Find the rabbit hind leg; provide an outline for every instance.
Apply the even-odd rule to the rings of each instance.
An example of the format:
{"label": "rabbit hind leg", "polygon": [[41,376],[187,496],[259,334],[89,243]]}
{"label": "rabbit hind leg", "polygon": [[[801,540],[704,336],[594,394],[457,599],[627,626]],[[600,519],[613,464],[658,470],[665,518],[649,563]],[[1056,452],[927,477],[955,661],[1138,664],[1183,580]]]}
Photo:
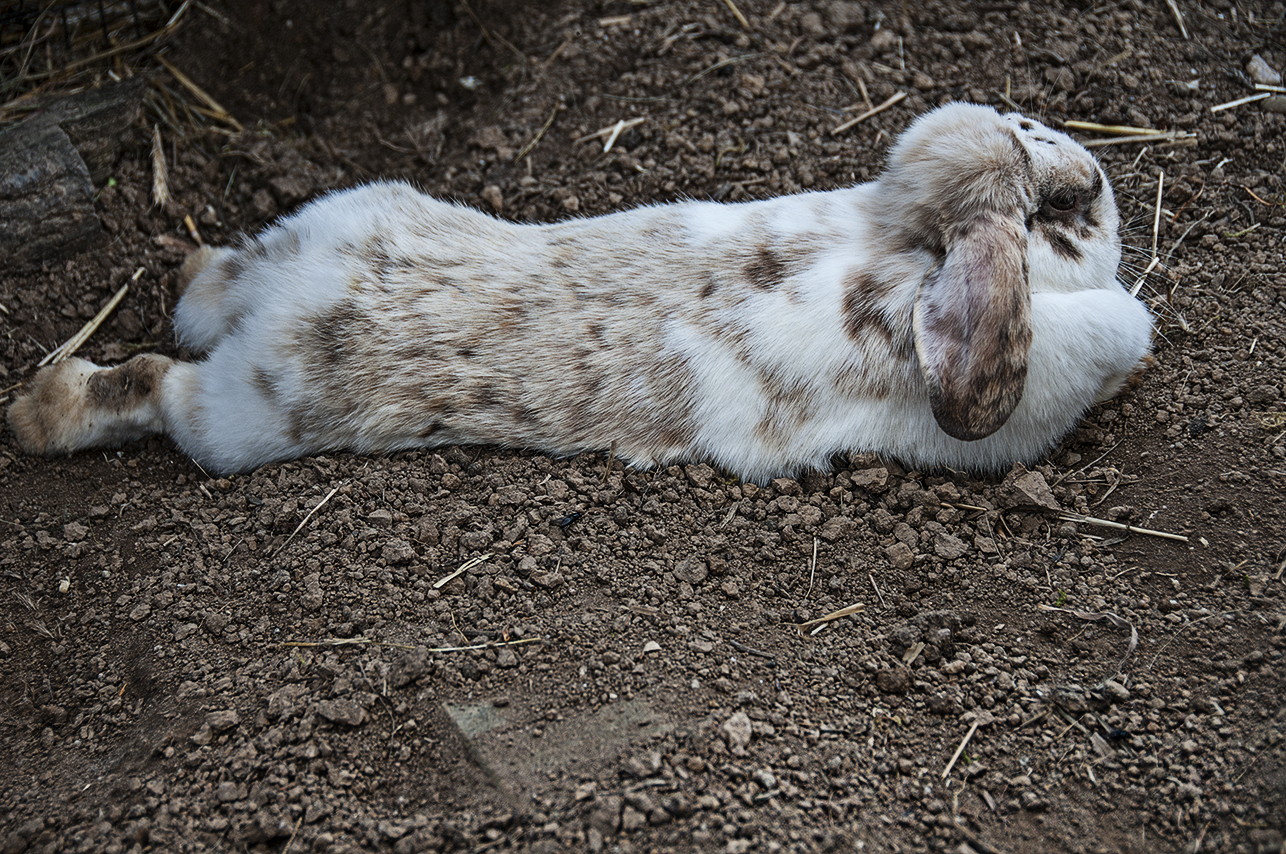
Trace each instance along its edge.
{"label": "rabbit hind leg", "polygon": [[83,359],[73,358],[44,368],[29,382],[26,391],[9,407],[8,420],[20,447],[30,454],[48,455],[116,445],[148,435],[165,432],[162,398],[165,377],[178,362],[163,356],[144,353],[114,368],[101,368]]}
{"label": "rabbit hind leg", "polygon": [[239,301],[232,297],[231,290],[237,271],[232,261],[239,251],[230,248],[203,246],[192,252],[181,267],[178,277],[178,285],[181,298],[175,311],[174,322],[176,334],[182,344],[195,352],[206,353],[235,327]]}

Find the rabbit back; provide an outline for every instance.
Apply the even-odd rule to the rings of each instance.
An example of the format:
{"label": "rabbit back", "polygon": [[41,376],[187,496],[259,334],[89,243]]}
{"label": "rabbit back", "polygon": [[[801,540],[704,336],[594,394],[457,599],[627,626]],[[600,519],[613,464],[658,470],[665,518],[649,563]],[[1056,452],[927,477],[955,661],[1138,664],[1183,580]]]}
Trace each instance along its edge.
{"label": "rabbit back", "polygon": [[[852,335],[838,319],[869,260],[854,248],[869,244],[864,187],[740,205],[692,203],[642,208],[600,218],[544,226],[512,224],[417,193],[405,184],[379,184],[327,197],[216,262],[196,277],[175,318],[180,340],[192,343],[207,326],[222,330],[203,365],[192,406],[198,422],[235,413],[276,437],[266,445],[270,459],[328,447],[370,451],[453,443],[495,443],[563,454],[615,445],[620,456],[644,465],[699,455],[747,473],[826,461],[814,438],[853,420],[855,400],[892,394],[906,382],[868,365],[890,361],[889,342]],[[190,432],[213,445],[197,452],[218,467],[246,468],[265,461],[240,438],[205,427]],[[208,279],[224,279],[224,315],[211,323],[194,299]],[[914,373],[907,341],[898,344],[908,378]]]}

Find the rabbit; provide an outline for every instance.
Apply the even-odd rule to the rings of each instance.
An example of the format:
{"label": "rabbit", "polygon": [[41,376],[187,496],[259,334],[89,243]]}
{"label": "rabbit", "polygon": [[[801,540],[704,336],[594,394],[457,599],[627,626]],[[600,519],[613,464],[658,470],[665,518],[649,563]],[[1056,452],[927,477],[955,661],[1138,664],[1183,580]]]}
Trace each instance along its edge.
{"label": "rabbit", "polygon": [[164,432],[210,473],[231,473],[324,451],[378,453],[467,442],[530,449],[561,456],[606,449],[636,467],[704,460],[751,482],[827,467],[836,452],[875,451],[913,467],[995,471],[1038,458],[1072,428],[1089,406],[1114,394],[1149,354],[1152,321],[1146,308],[1117,282],[1119,216],[1105,173],[1083,146],[1030,118],[957,102],[921,115],[896,141],[878,180],[841,189],[731,204],[687,200],[551,224],[516,224],[422,194],[403,182],[375,183],[324,196],[235,248],[200,248],[185,261],[174,321],[178,342],[201,361],[142,355],[111,369],[74,358],[40,371],[7,414],[19,445],[33,454],[65,453]]}

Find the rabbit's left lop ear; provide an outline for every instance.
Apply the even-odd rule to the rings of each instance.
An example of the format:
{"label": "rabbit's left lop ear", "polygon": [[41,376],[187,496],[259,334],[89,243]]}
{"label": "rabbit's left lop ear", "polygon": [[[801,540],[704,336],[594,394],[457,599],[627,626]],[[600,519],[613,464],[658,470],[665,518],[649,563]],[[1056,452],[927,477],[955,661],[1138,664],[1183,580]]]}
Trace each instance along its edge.
{"label": "rabbit's left lop ear", "polygon": [[1024,390],[1031,339],[1031,302],[1027,266],[1027,231],[1020,211],[980,210],[967,221],[954,224],[945,233],[946,256],[921,285],[913,310],[914,346],[928,387],[933,414],[940,427],[950,436],[965,441],[981,439],[1002,428],[1017,406]]}

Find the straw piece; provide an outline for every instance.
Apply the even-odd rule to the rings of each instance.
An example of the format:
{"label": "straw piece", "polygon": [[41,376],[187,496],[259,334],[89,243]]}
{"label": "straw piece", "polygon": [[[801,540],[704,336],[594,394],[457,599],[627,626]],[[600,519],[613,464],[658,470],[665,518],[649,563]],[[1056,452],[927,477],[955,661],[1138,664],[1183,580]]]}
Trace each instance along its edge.
{"label": "straw piece", "polygon": [[1191,141],[1195,144],[1196,134],[1191,132],[1172,131],[1152,134],[1133,134],[1097,140],[1089,140],[1081,143],[1082,147],[1091,148],[1122,144],[1161,142],[1186,142]]}
{"label": "straw piece", "polygon": [[[37,367],[43,367],[48,364],[56,364],[73,355],[98,328],[118,305],[129,290],[129,283],[124,283],[103,308],[70,339],[48,354],[38,363]],[[144,270],[140,266],[130,281],[136,281]]]}
{"label": "straw piece", "polygon": [[647,120],[645,117],[638,117],[629,120],[619,121],[615,124],[604,127],[598,130],[574,140],[576,144],[582,143],[592,139],[612,134],[619,125],[621,131],[631,128]]}
{"label": "straw piece", "polygon": [[290,535],[274,553],[273,557],[280,554],[319,509],[331,499],[344,484],[342,483],[336,485],[323,499],[308,512]]}
{"label": "straw piece", "polygon": [[545,122],[533,138],[516,155],[515,160],[520,160],[532,151],[539,142],[552,123],[558,112],[558,105],[555,105]]}
{"label": "straw piece", "polygon": [[802,628],[839,619],[865,610],[865,604],[858,602],[817,618],[798,624],[798,627]]}
{"label": "straw piece", "polygon": [[604,144],[603,153],[608,153],[614,145],[620,134],[624,129],[624,121],[622,120],[616,123]]}
{"label": "straw piece", "polygon": [[1131,135],[1142,135],[1164,133],[1160,130],[1118,125],[1106,125],[1076,120],[1067,120],[1062,122],[1065,127],[1080,130],[1108,133]]}
{"label": "straw piece", "polygon": [[155,207],[164,208],[168,205],[170,198],[168,183],[168,173],[159,125],[154,124],[152,136],[152,144],[151,151],[153,170],[152,199]]}
{"label": "straw piece", "polygon": [[942,772],[941,779],[945,780],[950,773],[955,764],[965,749],[965,748],[981,724],[981,718],[975,718],[969,730],[960,743],[947,765]]}
{"label": "straw piece", "polygon": [[734,0],[724,0],[725,5],[729,8],[743,28],[748,30],[752,27],[747,19],[737,6]]}
{"label": "straw piece", "polygon": [[[282,647],[301,648],[312,648],[355,645],[365,645],[386,647],[410,651],[419,648],[415,645],[376,640],[363,637],[329,639],[316,642],[291,641],[282,643]],[[425,650],[430,653],[456,652],[525,645],[544,642],[544,638],[525,638],[514,640],[495,642],[487,642],[465,646],[430,647]]]}
{"label": "straw piece", "polygon": [[494,555],[488,552],[487,554],[473,558],[463,564],[453,572],[435,582],[433,586],[435,590],[440,589],[448,583],[466,571],[490,559]]}
{"label": "straw piece", "polygon": [[1271,96],[1272,92],[1261,92],[1261,93],[1245,97],[1210,107],[1211,112],[1218,112],[1238,106],[1265,99]]}
{"label": "straw piece", "polygon": [[1176,21],[1182,36],[1186,41],[1190,38],[1184,22],[1184,20],[1175,0],[1166,0],[1167,5]]}
{"label": "straw piece", "polygon": [[234,118],[213,98],[163,56],[158,54],[156,59],[175,79],[179,83],[208,107],[213,113],[213,117],[228,124],[240,132],[244,131],[244,127]]}
{"label": "straw piece", "polygon": [[1112,528],[1129,532],[1170,539],[1185,542],[1189,542],[1188,536],[1157,531],[1111,521],[1072,513],[1064,513],[1059,516],[1064,520],[1096,526]]}
{"label": "straw piece", "polygon": [[904,99],[908,94],[904,91],[897,93],[890,97],[880,104],[849,120],[834,128],[830,133],[834,135],[846,130],[863,121],[889,108]]}

